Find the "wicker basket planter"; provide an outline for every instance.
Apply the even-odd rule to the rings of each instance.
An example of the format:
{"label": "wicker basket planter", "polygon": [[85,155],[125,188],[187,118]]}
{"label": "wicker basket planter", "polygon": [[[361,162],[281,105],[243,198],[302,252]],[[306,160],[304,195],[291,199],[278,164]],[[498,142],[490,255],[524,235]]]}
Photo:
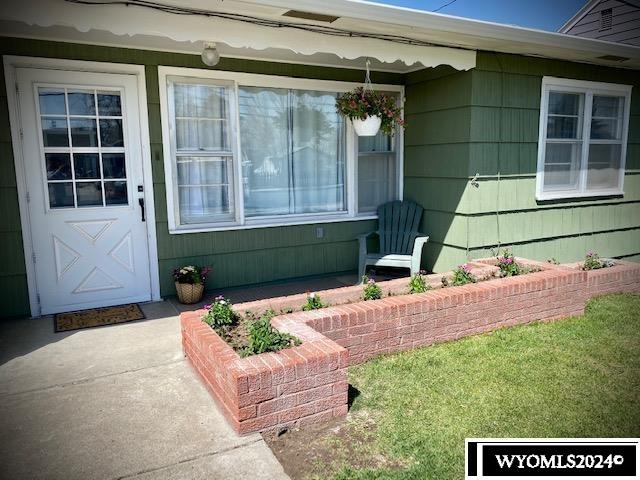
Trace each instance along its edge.
{"label": "wicker basket planter", "polygon": [[175,282],[175,286],[179,301],[184,304],[192,304],[200,301],[202,298],[204,290],[204,283],[192,284]]}

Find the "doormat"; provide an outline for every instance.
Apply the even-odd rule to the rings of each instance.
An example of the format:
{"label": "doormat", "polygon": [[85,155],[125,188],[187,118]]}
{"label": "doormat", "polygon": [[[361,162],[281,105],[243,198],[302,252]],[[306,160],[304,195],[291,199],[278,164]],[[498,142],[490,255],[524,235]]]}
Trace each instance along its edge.
{"label": "doormat", "polygon": [[54,317],[54,329],[56,333],[61,332],[80,329],[128,322],[136,320],[144,319],[145,315],[137,304],[129,304],[117,306],[96,308],[72,312],[57,314]]}

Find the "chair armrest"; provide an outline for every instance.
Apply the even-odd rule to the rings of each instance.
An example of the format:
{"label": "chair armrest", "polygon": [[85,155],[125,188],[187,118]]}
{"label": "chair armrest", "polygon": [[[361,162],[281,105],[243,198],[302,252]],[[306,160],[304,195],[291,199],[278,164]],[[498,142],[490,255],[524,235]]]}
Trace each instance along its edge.
{"label": "chair armrest", "polygon": [[413,256],[420,255],[422,248],[427,242],[429,238],[429,236],[421,234],[418,234],[414,240]]}
{"label": "chair armrest", "polygon": [[373,231],[365,234],[358,235],[359,247],[360,255],[366,255],[367,251],[367,239],[372,236],[378,234],[378,232],[377,231]]}

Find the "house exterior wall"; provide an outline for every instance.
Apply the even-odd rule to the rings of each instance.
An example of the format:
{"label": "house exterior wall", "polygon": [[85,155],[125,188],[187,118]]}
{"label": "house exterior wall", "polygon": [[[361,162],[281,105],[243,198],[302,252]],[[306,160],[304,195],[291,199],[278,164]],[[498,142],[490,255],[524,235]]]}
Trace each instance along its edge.
{"label": "house exterior wall", "polygon": [[[427,267],[441,272],[469,258],[490,256],[498,245],[511,245],[517,255],[540,260],[551,258],[564,262],[577,260],[592,248],[602,255],[640,260],[640,72],[511,55],[479,52],[477,68],[472,71],[435,79],[421,79],[410,75],[407,85],[408,122],[424,117],[437,119],[407,127],[407,145],[405,159],[405,196],[413,196],[427,208],[422,227],[431,237],[427,251]],[[626,195],[618,197],[539,202],[535,201],[535,191],[541,82],[544,75],[633,85],[624,189]],[[468,183],[476,173],[480,174],[477,188]],[[433,96],[433,101],[418,101]]]}
{"label": "house exterior wall", "polygon": [[[207,283],[208,288],[218,288],[345,271],[356,270],[358,256],[356,236],[375,229],[375,221],[361,221],[252,229],[248,230],[170,235],[168,232],[157,65],[205,68],[199,56],[171,53],[11,38],[0,38],[0,54],[136,64],[145,66],[155,204],[161,295],[173,295],[175,290],[169,272],[177,266],[192,263],[213,266],[214,271]],[[3,220],[0,227],[0,317],[30,315],[13,156],[12,150],[4,75],[2,71],[0,94],[0,214]],[[362,82],[362,72],[355,70],[223,58],[218,66],[220,70],[331,80]],[[371,80],[376,83],[401,84],[402,76],[398,74],[374,72]],[[316,238],[317,226],[324,227],[325,236],[320,239]]]}
{"label": "house exterior wall", "polygon": [[[627,2],[615,0],[603,0],[598,2],[577,22],[570,28],[562,31],[564,33],[589,38],[593,38],[608,41],[624,43],[632,45],[640,46],[640,8]],[[611,27],[603,29],[601,22],[601,11],[611,8],[612,14]]]}

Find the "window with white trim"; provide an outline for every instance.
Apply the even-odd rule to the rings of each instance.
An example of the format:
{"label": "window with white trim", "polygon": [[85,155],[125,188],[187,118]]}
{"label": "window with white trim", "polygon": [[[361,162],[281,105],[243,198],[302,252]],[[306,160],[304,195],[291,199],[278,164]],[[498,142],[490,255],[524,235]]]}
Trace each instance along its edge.
{"label": "window with white trim", "polygon": [[619,195],[623,193],[624,171],[631,91],[629,86],[544,77],[542,85],[542,96],[536,198],[542,200],[594,196]]}
{"label": "window with white trim", "polygon": [[[378,205],[399,198],[401,191],[399,183],[401,163],[400,150],[401,134],[398,130],[393,138],[379,133],[376,137],[358,139],[348,121],[336,112],[335,102],[338,95],[356,86],[342,82],[314,81],[227,72],[206,72],[201,76],[193,76],[196,72],[160,66],[160,80],[163,91],[162,120],[166,135],[165,148],[171,153],[165,159],[165,166],[170,230],[174,233],[347,220],[372,217]],[[400,100],[402,91],[399,86],[392,93]],[[171,75],[175,69],[182,75]]]}

